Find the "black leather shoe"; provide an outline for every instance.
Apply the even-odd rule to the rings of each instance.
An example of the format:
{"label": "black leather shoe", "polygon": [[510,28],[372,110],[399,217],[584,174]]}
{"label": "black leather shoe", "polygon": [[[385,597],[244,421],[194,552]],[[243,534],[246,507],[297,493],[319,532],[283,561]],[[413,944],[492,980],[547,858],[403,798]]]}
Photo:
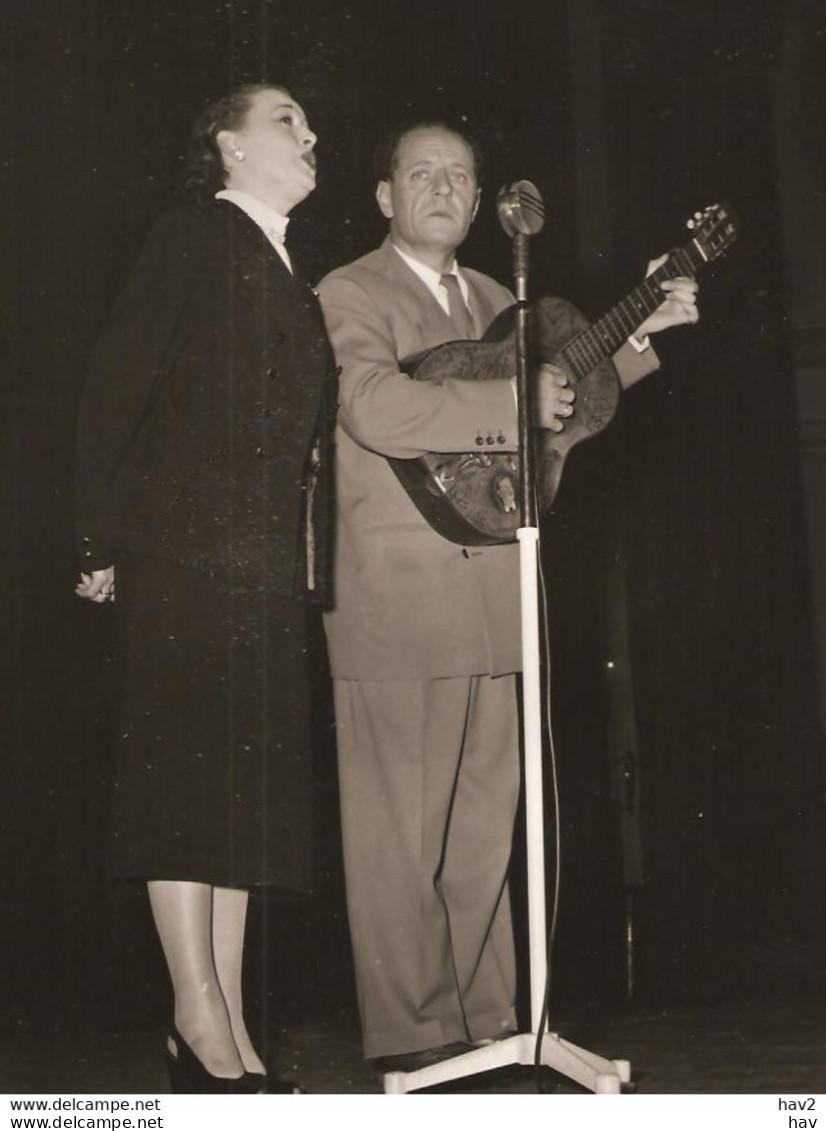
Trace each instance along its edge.
{"label": "black leather shoe", "polygon": [[415,1052],[396,1054],[376,1058],[373,1063],[377,1071],[382,1075],[394,1072],[409,1073],[429,1066],[474,1050],[476,1046],[468,1041],[456,1041],[439,1047],[421,1050]]}
{"label": "black leather shoe", "polygon": [[169,1036],[165,1053],[167,1069],[172,1092],[178,1094],[256,1094],[260,1089],[260,1081],[266,1077],[246,1073],[237,1078],[214,1077],[206,1068],[177,1030],[174,1027]]}
{"label": "black leather shoe", "polygon": [[293,1082],[268,1075],[257,1073],[246,1073],[245,1076],[250,1083],[252,1092],[256,1094],[305,1094],[303,1089]]}
{"label": "black leather shoe", "polygon": [[270,1078],[267,1086],[265,1090],[270,1094],[295,1094],[293,1095],[305,1094],[305,1090],[293,1081],[276,1078]]}

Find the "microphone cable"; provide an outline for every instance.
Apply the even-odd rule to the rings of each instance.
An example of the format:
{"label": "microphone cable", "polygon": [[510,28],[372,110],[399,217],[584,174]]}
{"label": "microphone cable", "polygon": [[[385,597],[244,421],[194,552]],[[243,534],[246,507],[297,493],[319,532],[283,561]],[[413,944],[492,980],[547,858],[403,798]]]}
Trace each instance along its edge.
{"label": "microphone cable", "polygon": [[[554,831],[554,856],[550,921],[547,928],[546,955],[546,975],[540,1017],[537,1029],[534,1056],[535,1089],[542,1094],[546,1091],[542,1079],[542,1043],[548,1019],[551,991],[553,952],[558,923],[559,905],[561,882],[561,829],[559,788],[556,751],[553,733],[551,687],[552,680],[548,590],[542,554],[541,525],[536,494],[536,487],[534,483],[534,503],[540,535],[539,539],[538,570],[540,604],[542,652],[544,675],[544,718],[548,750],[548,762]],[[549,791],[545,789],[543,777],[543,793],[546,797]]]}

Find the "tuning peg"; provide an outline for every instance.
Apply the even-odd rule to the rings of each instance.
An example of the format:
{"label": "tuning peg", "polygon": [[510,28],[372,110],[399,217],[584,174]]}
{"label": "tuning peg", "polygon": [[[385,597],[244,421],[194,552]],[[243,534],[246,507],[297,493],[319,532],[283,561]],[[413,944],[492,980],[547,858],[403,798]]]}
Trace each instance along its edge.
{"label": "tuning peg", "polygon": [[696,211],[693,217],[687,221],[687,228],[692,231],[700,225],[701,225],[711,210],[707,208],[703,211]]}

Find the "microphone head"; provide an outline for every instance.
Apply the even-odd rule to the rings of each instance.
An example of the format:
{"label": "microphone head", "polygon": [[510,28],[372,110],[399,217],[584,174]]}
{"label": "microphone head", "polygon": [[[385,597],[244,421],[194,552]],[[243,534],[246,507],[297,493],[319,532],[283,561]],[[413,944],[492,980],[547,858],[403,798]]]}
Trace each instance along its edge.
{"label": "microphone head", "polygon": [[522,180],[502,186],[497,195],[497,213],[504,230],[509,236],[522,235],[531,236],[537,234],[543,227],[545,214],[544,205],[539,191],[530,181]]}

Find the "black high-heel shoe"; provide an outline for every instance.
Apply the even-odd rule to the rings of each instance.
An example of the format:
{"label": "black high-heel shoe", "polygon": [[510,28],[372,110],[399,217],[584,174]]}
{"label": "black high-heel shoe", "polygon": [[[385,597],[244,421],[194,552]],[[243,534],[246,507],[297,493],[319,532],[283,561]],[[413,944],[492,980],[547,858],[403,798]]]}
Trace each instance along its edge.
{"label": "black high-heel shoe", "polygon": [[265,1073],[259,1073],[245,1072],[245,1078],[250,1082],[251,1089],[254,1094],[267,1094],[269,1091],[269,1076]]}
{"label": "black high-heel shoe", "polygon": [[276,1079],[268,1084],[266,1091],[271,1094],[291,1094],[295,1095],[306,1094],[304,1089],[294,1082],[280,1079]]}
{"label": "black high-heel shoe", "polygon": [[305,1094],[305,1090],[294,1082],[271,1076],[258,1073],[246,1073],[247,1077],[252,1079],[255,1083],[253,1091],[260,1094]]}
{"label": "black high-heel shoe", "polygon": [[256,1094],[260,1089],[258,1081],[265,1078],[248,1073],[236,1078],[217,1077],[210,1073],[178,1031],[174,1026],[168,1037],[165,1058],[172,1092],[178,1094]]}

